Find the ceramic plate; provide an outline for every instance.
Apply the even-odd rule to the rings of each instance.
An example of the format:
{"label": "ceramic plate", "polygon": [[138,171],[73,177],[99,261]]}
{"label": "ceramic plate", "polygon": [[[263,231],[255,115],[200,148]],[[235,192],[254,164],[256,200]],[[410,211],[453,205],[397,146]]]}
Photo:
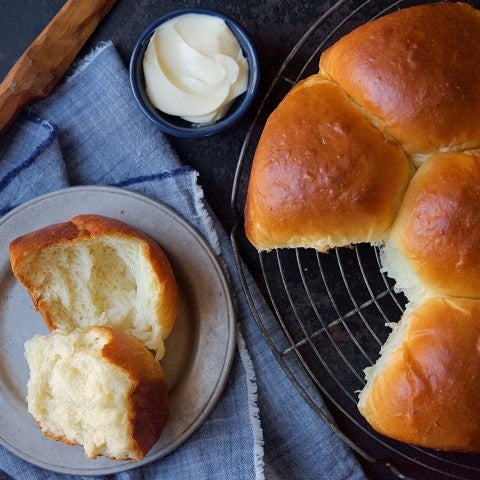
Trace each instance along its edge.
{"label": "ceramic plate", "polygon": [[[105,475],[141,466],[168,454],[184,442],[201,424],[216,403],[226,383],[235,348],[235,322],[230,293],[222,271],[209,246],[197,232],[171,209],[146,197],[116,188],[104,187],[73,187],[40,197],[17,208],[0,220],[0,443],[15,454],[36,465],[57,472],[81,475]],[[62,222],[80,213],[96,213],[119,219],[142,231],[157,241],[170,259],[178,282],[180,297],[178,321],[166,343],[166,353],[162,362],[169,385],[171,404],[169,421],[159,441],[141,462],[116,462],[100,457],[95,460],[85,458],[83,448],[79,446],[67,446],[43,436],[28,411],[25,399],[28,376],[28,368],[24,355],[24,342],[37,333],[46,334],[47,330],[40,315],[34,310],[29,296],[11,273],[7,244],[15,237],[50,224]]]}

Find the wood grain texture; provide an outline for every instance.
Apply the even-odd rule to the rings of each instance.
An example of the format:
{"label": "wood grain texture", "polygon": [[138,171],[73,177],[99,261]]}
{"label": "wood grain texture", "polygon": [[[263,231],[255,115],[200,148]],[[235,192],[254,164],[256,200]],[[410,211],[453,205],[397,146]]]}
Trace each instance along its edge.
{"label": "wood grain texture", "polygon": [[118,0],[68,0],[52,20],[16,62],[0,85],[0,134],[2,134],[21,109],[30,102],[48,95],[73,61],[81,48],[103,18]]}

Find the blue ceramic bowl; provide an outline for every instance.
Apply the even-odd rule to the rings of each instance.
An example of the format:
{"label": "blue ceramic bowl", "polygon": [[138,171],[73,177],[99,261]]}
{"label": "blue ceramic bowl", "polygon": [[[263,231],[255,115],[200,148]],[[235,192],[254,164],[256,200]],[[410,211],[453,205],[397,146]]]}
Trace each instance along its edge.
{"label": "blue ceramic bowl", "polygon": [[[184,138],[198,138],[216,134],[229,128],[243,116],[250,106],[258,89],[259,79],[259,65],[256,50],[249,36],[239,24],[226,15],[215,10],[203,8],[186,8],[171,12],[161,17],[149,26],[140,37],[135,46],[131,57],[129,69],[130,81],[133,93],[140,107],[147,117],[161,130],[173,136]],[[204,125],[198,124],[193,124],[178,117],[161,112],[152,105],[146,93],[143,69],[143,57],[151,37],[158,26],[171,19],[189,13],[205,14],[218,17],[224,20],[237,39],[248,62],[249,67],[248,86],[246,91],[234,101],[230,108],[223,118],[213,123]]]}

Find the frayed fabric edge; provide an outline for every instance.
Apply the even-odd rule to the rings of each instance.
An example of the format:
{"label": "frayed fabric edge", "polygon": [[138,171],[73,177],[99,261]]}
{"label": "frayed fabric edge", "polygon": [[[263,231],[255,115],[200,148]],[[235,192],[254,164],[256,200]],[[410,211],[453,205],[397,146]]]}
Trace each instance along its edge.
{"label": "frayed fabric edge", "polygon": [[[242,335],[241,334],[240,325],[237,326],[237,346],[242,364],[245,371],[249,414],[250,421],[252,427],[255,476],[256,480],[265,480],[264,467],[264,445],[263,432],[260,419],[260,410],[258,406],[258,396],[256,376],[254,366]],[[209,241],[223,267],[225,273],[229,278],[229,272],[227,267],[221,256],[221,248],[219,239],[216,231],[213,225],[213,212],[208,211],[208,206],[204,201],[204,195],[203,190],[197,182],[198,171],[191,171],[192,190],[194,195],[195,206],[199,216],[203,220],[207,232],[209,236]],[[234,296],[233,301],[237,301]]]}
{"label": "frayed fabric edge", "polygon": [[238,328],[237,345],[242,363],[245,370],[249,413],[251,422],[254,441],[253,450],[254,448],[255,476],[256,480],[265,480],[264,467],[264,445],[263,432],[260,420],[260,411],[258,405],[258,396],[255,370],[243,338]]}
{"label": "frayed fabric edge", "polygon": [[208,237],[209,242],[217,256],[220,256],[221,252],[220,244],[218,236],[213,226],[212,212],[209,212],[204,201],[204,193],[202,188],[197,182],[197,178],[200,174],[196,171],[192,171],[191,175],[192,189],[194,196],[195,207],[199,217],[203,220]]}
{"label": "frayed fabric edge", "polygon": [[92,51],[88,53],[83,57],[77,60],[73,63],[71,67],[72,71],[66,78],[62,86],[68,84],[72,80],[80,73],[84,71],[95,59],[102,51],[113,46],[113,42],[110,40],[108,41],[99,43]]}

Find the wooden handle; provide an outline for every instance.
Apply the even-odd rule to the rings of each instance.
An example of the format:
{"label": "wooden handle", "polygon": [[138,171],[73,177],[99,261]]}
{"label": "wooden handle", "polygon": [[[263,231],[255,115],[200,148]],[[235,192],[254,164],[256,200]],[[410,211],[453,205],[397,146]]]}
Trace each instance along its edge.
{"label": "wooden handle", "polygon": [[21,109],[30,102],[48,95],[73,61],[84,44],[102,19],[118,0],[68,0],[57,14],[28,48],[14,65],[0,85],[0,134],[2,134]]}

